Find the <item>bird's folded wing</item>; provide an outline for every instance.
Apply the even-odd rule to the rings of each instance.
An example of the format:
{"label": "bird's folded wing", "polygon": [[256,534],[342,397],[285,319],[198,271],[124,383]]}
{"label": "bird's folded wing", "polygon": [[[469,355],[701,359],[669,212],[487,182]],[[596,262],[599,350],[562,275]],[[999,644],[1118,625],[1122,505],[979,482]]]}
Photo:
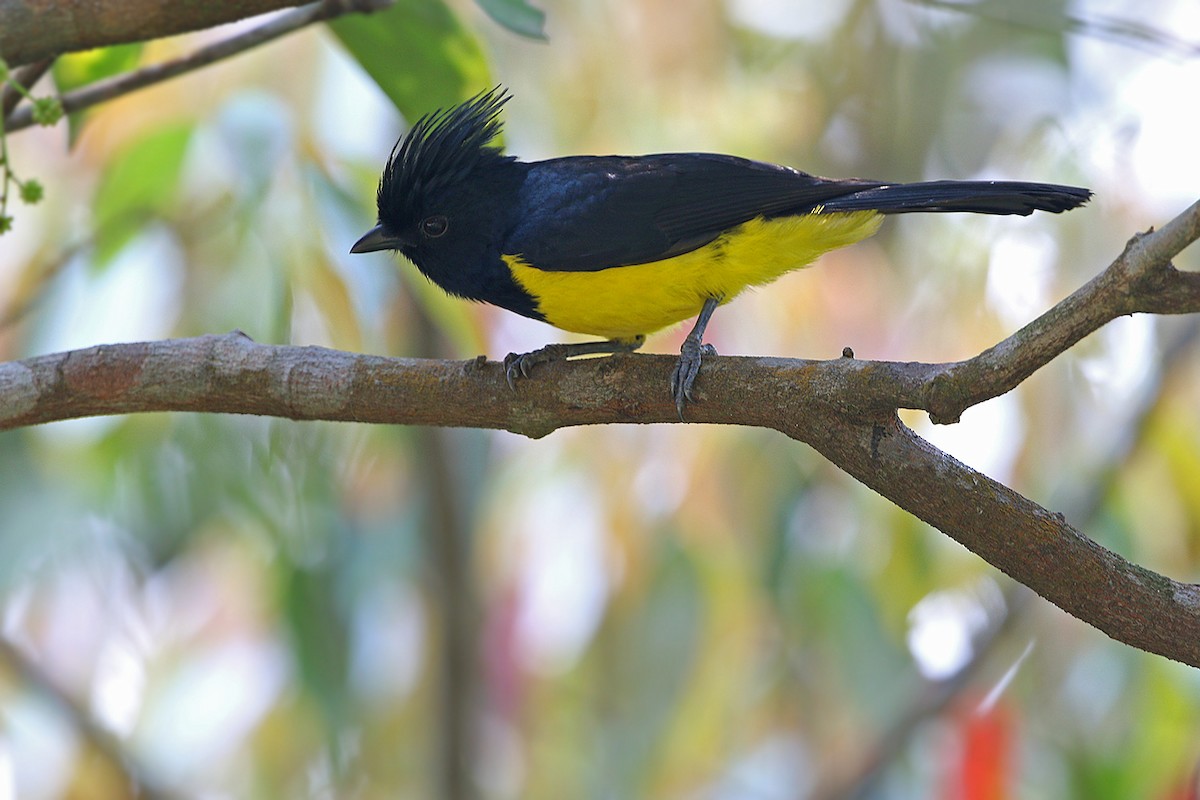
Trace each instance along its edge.
{"label": "bird's folded wing", "polygon": [[651,262],[682,254],[711,242],[723,232],[756,217],[807,213],[833,199],[883,184],[875,181],[824,179],[784,167],[724,155],[687,153],[643,156],[578,156],[533,163],[520,194],[519,223],[507,236],[502,249],[506,255],[516,255],[535,268],[551,271],[597,271],[613,267]]}

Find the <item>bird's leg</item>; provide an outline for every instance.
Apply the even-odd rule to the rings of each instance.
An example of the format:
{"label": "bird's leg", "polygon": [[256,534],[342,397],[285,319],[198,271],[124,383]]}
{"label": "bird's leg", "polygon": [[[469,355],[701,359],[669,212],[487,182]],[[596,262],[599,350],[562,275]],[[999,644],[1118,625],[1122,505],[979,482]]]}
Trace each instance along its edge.
{"label": "bird's leg", "polygon": [[582,355],[606,353],[614,354],[632,352],[644,345],[645,335],[639,335],[628,339],[617,339],[576,343],[553,343],[533,351],[521,354],[511,353],[506,356],[503,362],[506,379],[510,387],[515,389],[515,380],[520,377],[528,377],[531,370],[535,365]]}
{"label": "bird's leg", "polygon": [[705,301],[694,326],[682,344],[680,358],[672,373],[670,385],[680,419],[683,420],[683,411],[686,403],[693,400],[692,388],[699,371],[703,356],[716,356],[716,350],[712,345],[703,343],[703,336],[709,320],[720,302],[720,298],[709,297]]}

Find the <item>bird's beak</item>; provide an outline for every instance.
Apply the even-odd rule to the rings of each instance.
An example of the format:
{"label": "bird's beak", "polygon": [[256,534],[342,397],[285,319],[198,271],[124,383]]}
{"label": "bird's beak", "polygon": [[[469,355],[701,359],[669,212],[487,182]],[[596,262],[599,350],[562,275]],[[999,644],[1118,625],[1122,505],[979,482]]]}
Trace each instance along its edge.
{"label": "bird's beak", "polygon": [[402,239],[388,235],[384,230],[382,225],[377,225],[360,238],[350,249],[350,253],[355,254],[366,253],[389,249],[395,250],[407,243]]}

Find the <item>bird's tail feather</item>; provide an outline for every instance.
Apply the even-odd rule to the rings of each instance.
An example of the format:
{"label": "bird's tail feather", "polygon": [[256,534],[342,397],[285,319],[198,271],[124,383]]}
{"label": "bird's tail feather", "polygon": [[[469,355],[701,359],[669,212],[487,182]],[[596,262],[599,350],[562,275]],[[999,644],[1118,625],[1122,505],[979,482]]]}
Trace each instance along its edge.
{"label": "bird's tail feather", "polygon": [[1008,215],[1028,215],[1037,210],[1058,213],[1084,204],[1093,194],[1090,190],[1078,187],[1040,183],[1004,181],[932,181],[915,183],[880,185],[828,200],[823,203],[823,211],[851,211],[874,210],[886,214],[917,212],[961,212]]}

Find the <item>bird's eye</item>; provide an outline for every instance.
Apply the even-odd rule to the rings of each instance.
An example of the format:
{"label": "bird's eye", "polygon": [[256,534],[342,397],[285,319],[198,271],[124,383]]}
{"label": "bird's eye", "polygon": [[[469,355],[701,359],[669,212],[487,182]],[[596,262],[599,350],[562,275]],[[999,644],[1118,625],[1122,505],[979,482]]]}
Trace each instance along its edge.
{"label": "bird's eye", "polygon": [[447,217],[443,215],[432,215],[422,220],[420,224],[421,231],[427,238],[437,238],[443,235],[447,232],[449,225]]}

